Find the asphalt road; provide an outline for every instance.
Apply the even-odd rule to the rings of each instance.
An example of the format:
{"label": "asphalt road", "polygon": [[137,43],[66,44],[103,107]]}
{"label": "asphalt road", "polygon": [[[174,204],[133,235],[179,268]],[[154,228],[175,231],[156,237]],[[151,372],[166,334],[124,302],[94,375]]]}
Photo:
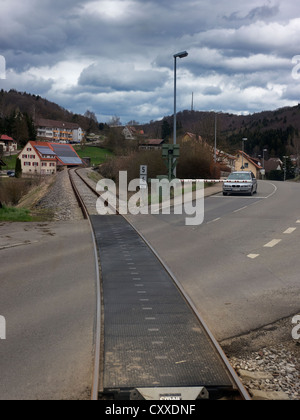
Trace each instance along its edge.
{"label": "asphalt road", "polygon": [[55,400],[86,399],[90,397],[92,378],[94,344],[95,290],[95,260],[89,224],[83,221],[58,223],[0,223],[0,255],[1,259],[0,278],[0,315],[6,318],[6,340],[0,340],[0,400]]}
{"label": "asphalt road", "polygon": [[285,183],[260,181],[258,194],[252,197],[238,196],[225,197],[221,194],[205,198],[205,222],[199,226],[185,226],[185,215],[169,215],[129,216],[130,220],[151,244],[180,282],[219,341],[237,336],[294,314],[300,313],[300,263],[299,252],[300,230],[300,185],[295,183]]}

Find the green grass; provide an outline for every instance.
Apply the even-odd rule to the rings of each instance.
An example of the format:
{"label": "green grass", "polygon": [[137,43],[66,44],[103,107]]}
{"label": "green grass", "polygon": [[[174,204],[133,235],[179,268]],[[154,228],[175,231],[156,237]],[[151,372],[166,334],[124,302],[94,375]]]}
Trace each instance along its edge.
{"label": "green grass", "polygon": [[26,209],[10,207],[3,206],[3,208],[0,208],[0,221],[17,222],[31,222],[33,219],[31,215],[30,216],[30,211]]}
{"label": "green grass", "polygon": [[6,156],[1,159],[6,163],[6,166],[2,167],[2,170],[8,171],[9,170],[15,170],[17,155],[14,155],[10,156]]}
{"label": "green grass", "polygon": [[82,150],[81,146],[76,146],[75,149],[80,158],[89,157],[91,158],[91,162],[92,166],[97,166],[107,161],[107,159],[113,156],[113,153],[106,149],[104,149],[97,147],[89,146],[85,146]]}

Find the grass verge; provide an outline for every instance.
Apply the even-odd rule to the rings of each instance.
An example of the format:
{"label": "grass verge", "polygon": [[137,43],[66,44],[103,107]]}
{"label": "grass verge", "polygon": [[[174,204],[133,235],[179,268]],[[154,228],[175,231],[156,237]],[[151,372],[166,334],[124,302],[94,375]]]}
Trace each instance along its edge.
{"label": "grass verge", "polygon": [[0,208],[0,221],[17,222],[29,222],[33,221],[33,219],[31,215],[29,210],[22,208],[9,207],[3,206],[3,208]]}

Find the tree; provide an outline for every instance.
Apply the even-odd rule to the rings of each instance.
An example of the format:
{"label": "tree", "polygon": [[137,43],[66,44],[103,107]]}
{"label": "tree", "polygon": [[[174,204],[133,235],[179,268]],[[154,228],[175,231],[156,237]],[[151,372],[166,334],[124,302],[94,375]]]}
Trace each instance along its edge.
{"label": "tree", "polygon": [[115,115],[116,116],[114,116],[109,120],[108,124],[110,127],[114,127],[121,126],[121,121],[120,117],[119,117]]}
{"label": "tree", "polygon": [[16,160],[15,173],[15,177],[17,178],[21,178],[22,174],[22,170],[21,161],[18,157]]}
{"label": "tree", "polygon": [[164,140],[168,138],[172,133],[172,129],[170,125],[167,120],[168,119],[164,119],[162,124],[162,128],[161,135]]}
{"label": "tree", "polygon": [[98,123],[98,121],[96,116],[95,113],[89,110],[87,110],[84,115],[85,117],[90,119],[94,121],[97,125]]}

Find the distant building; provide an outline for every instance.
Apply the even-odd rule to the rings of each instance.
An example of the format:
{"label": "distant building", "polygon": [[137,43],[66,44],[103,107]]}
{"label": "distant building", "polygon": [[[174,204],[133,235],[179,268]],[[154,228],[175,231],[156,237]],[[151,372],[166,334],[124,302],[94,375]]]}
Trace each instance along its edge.
{"label": "distant building", "polygon": [[190,141],[196,142],[202,144],[203,144],[203,139],[200,135],[196,135],[196,134],[190,132],[186,132],[182,138],[182,143],[186,143]]}
{"label": "distant building", "polygon": [[279,171],[283,170],[283,162],[278,158],[270,158],[269,160],[265,160],[265,168],[266,174],[268,174],[273,171]]}
{"label": "distant building", "polygon": [[163,145],[165,141],[162,139],[151,139],[147,140],[145,140],[139,144],[139,150],[161,150]]}
{"label": "distant building", "polygon": [[122,133],[126,140],[136,140],[138,136],[142,136],[145,134],[143,130],[140,130],[134,127],[127,126],[123,129]]}
{"label": "distant building", "polygon": [[61,121],[57,121],[45,119],[39,119],[36,123],[37,137],[41,140],[55,142],[65,143],[74,142],[79,143],[83,140],[85,133],[78,124],[74,123],[70,123]]}
{"label": "distant building", "polygon": [[222,165],[227,166],[233,173],[235,170],[235,166],[237,158],[234,156],[223,151],[221,151],[217,149],[216,152],[217,162]]}
{"label": "distant building", "polygon": [[12,138],[6,135],[1,135],[0,140],[0,146],[2,146],[5,153],[14,152],[17,150],[17,142]]}
{"label": "distant building", "polygon": [[27,144],[18,156],[21,161],[22,173],[24,174],[39,175],[51,175],[56,173],[59,166],[67,166],[65,167],[80,166],[84,164],[71,145],[67,144],[66,145],[54,143],[40,142],[29,141]]}
{"label": "distant building", "polygon": [[248,171],[252,171],[256,177],[256,178],[260,178],[261,174],[261,170],[263,169],[262,165],[259,159],[253,158],[249,156],[249,155],[242,151],[238,151],[236,158],[237,158],[235,164],[235,171],[239,171],[243,170]]}

